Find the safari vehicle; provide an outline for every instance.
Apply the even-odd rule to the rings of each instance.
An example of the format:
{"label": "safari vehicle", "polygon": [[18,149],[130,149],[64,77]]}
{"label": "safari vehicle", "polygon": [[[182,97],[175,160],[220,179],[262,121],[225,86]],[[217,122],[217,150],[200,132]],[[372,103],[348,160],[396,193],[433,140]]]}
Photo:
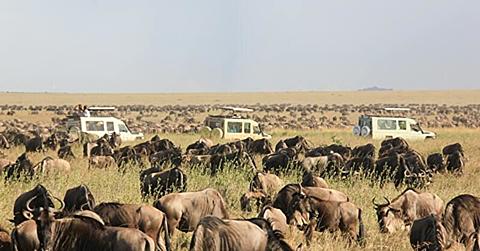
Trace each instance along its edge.
{"label": "safari vehicle", "polygon": [[[353,127],[353,134],[356,136],[370,137],[374,139],[380,140],[398,137],[408,140],[419,140],[432,139],[436,138],[436,134],[432,132],[424,131],[414,119],[402,117],[386,116],[365,115],[361,115],[358,120],[358,124]],[[386,108],[386,110],[395,111],[401,109],[390,108]]]}
{"label": "safari vehicle", "polygon": [[82,132],[94,135],[101,137],[107,134],[111,134],[114,132],[120,136],[122,141],[131,141],[144,139],[144,135],[141,133],[137,133],[131,132],[127,125],[121,120],[117,118],[110,116],[102,116],[96,114],[105,111],[112,111],[116,108],[112,107],[91,107],[87,109],[91,112],[92,116],[88,117],[76,115],[71,116],[67,116],[66,127],[69,133],[74,133],[78,134]]}
{"label": "safari vehicle", "polygon": [[263,139],[261,138],[271,139],[271,135],[264,133],[258,123],[251,119],[245,118],[237,114],[240,112],[253,112],[253,110],[247,108],[225,107],[220,108],[226,111],[230,111],[231,113],[227,115],[210,115],[206,118],[204,123],[205,127],[202,128],[200,132],[203,136],[214,138],[221,138],[225,139],[234,140],[244,139],[250,137],[254,139]]}

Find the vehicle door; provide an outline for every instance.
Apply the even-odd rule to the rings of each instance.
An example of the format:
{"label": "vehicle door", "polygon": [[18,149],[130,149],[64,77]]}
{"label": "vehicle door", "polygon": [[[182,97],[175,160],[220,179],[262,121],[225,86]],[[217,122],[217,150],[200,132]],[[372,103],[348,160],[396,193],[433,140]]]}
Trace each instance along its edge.
{"label": "vehicle door", "polygon": [[128,141],[130,140],[130,136],[131,134],[127,126],[123,123],[117,122],[118,132],[123,142],[124,141]]}
{"label": "vehicle door", "polygon": [[376,128],[377,126],[376,134],[376,138],[374,139],[383,139],[394,138],[398,136],[397,125],[397,121],[396,119],[382,118],[378,118]]}
{"label": "vehicle door", "polygon": [[405,120],[407,119],[399,119],[397,120],[398,128],[398,137],[402,137],[402,138],[407,140],[412,138],[412,134],[408,125],[408,122]]}
{"label": "vehicle door", "polygon": [[113,121],[106,121],[106,130],[109,135],[111,135],[114,131],[115,133],[115,128],[114,123]]}
{"label": "vehicle door", "polygon": [[243,139],[243,123],[240,121],[226,121],[226,126],[225,139]]}

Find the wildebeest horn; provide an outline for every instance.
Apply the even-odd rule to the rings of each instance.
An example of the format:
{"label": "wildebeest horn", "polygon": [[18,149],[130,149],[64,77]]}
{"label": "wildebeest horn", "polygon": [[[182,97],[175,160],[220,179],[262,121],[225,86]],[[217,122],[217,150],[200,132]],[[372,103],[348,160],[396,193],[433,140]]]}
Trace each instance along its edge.
{"label": "wildebeest horn", "polygon": [[37,198],[38,195],[35,195],[35,196],[29,199],[26,203],[26,207],[29,212],[33,212],[34,209],[30,206],[31,202],[36,198]]}
{"label": "wildebeest horn", "polygon": [[58,201],[59,201],[61,206],[60,206],[59,210],[63,210],[64,208],[64,202],[58,198],[54,196],[51,196]]}
{"label": "wildebeest horn", "polygon": [[375,197],[373,197],[372,200],[372,204],[376,207],[380,207],[381,205],[375,202]]}
{"label": "wildebeest horn", "polygon": [[390,200],[386,197],[384,195],[384,199],[387,201],[387,205],[390,205],[391,204]]}

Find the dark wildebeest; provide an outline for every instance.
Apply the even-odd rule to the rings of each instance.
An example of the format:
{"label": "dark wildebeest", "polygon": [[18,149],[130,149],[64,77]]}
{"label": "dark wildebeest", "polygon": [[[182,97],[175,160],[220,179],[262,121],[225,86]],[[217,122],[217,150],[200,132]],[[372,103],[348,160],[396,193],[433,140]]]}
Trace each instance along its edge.
{"label": "dark wildebeest", "polygon": [[405,139],[398,137],[391,139],[386,139],[381,142],[381,147],[379,150],[379,158],[383,157],[390,152],[404,153],[405,152],[409,151],[410,149],[408,142]]}
{"label": "dark wildebeest", "polygon": [[310,243],[313,237],[313,231],[326,231],[333,232],[340,231],[347,234],[351,240],[356,240],[360,245],[363,241],[365,236],[365,230],[361,214],[362,214],[362,210],[352,203],[347,201],[326,200],[320,196],[319,198],[314,194],[310,193],[310,195],[302,191],[293,194],[290,206],[287,211],[286,216],[289,223],[303,229],[306,227],[305,233],[308,245]]}
{"label": "dark wildebeest", "polygon": [[152,238],[156,244],[157,250],[166,251],[170,250],[170,237],[167,230],[168,229],[166,217],[164,213],[152,206],[148,205],[125,204],[117,203],[102,203],[95,207],[94,212],[98,214],[103,220],[107,226],[136,228],[143,232]]}
{"label": "dark wildebeest", "polygon": [[141,182],[141,192],[143,197],[150,196],[155,196],[155,198],[158,198],[175,191],[179,191],[181,192],[186,191],[187,181],[187,176],[179,167],[175,167],[171,169],[161,172],[157,172],[145,175]]}
{"label": "dark wildebeest", "polygon": [[448,155],[447,154],[446,162],[445,166],[446,170],[452,173],[459,174],[463,174],[464,162],[464,157],[463,157],[461,152],[457,151],[453,153]]}
{"label": "dark wildebeest", "polygon": [[268,250],[285,251],[294,251],[284,239],[283,235],[279,231],[274,231],[268,222],[264,219],[258,218],[247,220],[226,220],[213,216],[205,216],[199,223],[194,232],[190,246],[190,251],[264,251]]}
{"label": "dark wildebeest", "polygon": [[91,155],[91,150],[95,147],[99,145],[95,142],[88,142],[83,144],[83,156],[86,157],[90,157]]}
{"label": "dark wildebeest", "polygon": [[403,230],[411,225],[414,220],[433,214],[440,217],[442,215],[444,207],[444,202],[437,195],[426,192],[419,192],[411,188],[405,190],[398,196],[390,202],[386,197],[386,204],[376,204],[373,198],[372,202],[375,209],[380,230],[383,233],[393,233],[398,230]]}
{"label": "dark wildebeest", "polygon": [[426,216],[422,218],[416,219],[413,223],[411,227],[410,234],[410,244],[414,250],[429,251],[438,251],[446,249],[450,246],[445,228],[441,222],[441,218],[437,215],[432,214]]}
{"label": "dark wildebeest", "polygon": [[75,159],[75,156],[70,145],[65,145],[67,146],[61,146],[57,152],[57,156],[62,159],[70,160]]}
{"label": "dark wildebeest", "polygon": [[67,190],[64,197],[64,209],[65,214],[71,213],[76,211],[85,210],[93,210],[96,204],[95,199],[89,188],[83,184],[76,187]]}
{"label": "dark wildebeest", "polygon": [[114,131],[110,136],[108,140],[110,145],[111,145],[112,148],[117,148],[121,146],[122,142],[120,135],[115,133]]}
{"label": "dark wildebeest", "polygon": [[464,155],[464,151],[462,145],[459,143],[456,143],[452,144],[445,146],[442,150],[443,155],[448,155],[452,154],[456,152],[460,152],[463,157]]}
{"label": "dark wildebeest", "polygon": [[43,202],[44,197],[48,199],[49,204],[50,208],[54,206],[52,198],[54,198],[61,202],[57,197],[51,196],[47,189],[43,185],[37,185],[31,190],[21,194],[22,195],[18,196],[14,203],[14,207],[13,212],[14,216],[13,223],[18,226],[20,223],[29,219],[31,217],[25,217],[25,211],[29,215],[33,213],[35,209],[41,207]]}
{"label": "dark wildebeest", "polygon": [[363,171],[364,174],[371,174],[375,167],[375,162],[373,158],[374,157],[353,157],[348,160],[345,164],[345,166],[343,170],[343,174],[355,174],[359,173]]}
{"label": "dark wildebeest", "polygon": [[32,138],[27,140],[24,145],[25,145],[25,151],[28,152],[38,152],[43,150],[43,141],[42,137],[38,136]]}
{"label": "dark wildebeest", "polygon": [[2,227],[0,225],[0,251],[8,251],[12,250],[12,245],[10,235],[8,231]]}
{"label": "dark wildebeest", "polygon": [[454,242],[458,242],[466,245],[466,242],[471,235],[480,229],[480,198],[468,194],[464,194],[456,197],[451,200],[447,203],[443,217],[443,223],[445,227],[446,231],[448,235]]}
{"label": "dark wildebeest", "polygon": [[352,157],[365,158],[374,158],[375,156],[375,147],[373,144],[369,143],[369,144],[358,146],[355,147],[352,151]]}
{"label": "dark wildebeest", "polygon": [[431,153],[427,158],[427,165],[430,170],[435,173],[439,172],[443,172],[445,169],[444,159],[442,154],[440,153]]}
{"label": "dark wildebeest", "polygon": [[429,184],[431,177],[421,157],[416,152],[411,152],[403,154],[393,152],[379,159],[375,163],[375,168],[373,172],[374,178],[380,182],[380,186],[384,185],[385,181],[389,180],[393,180],[395,187],[398,187],[404,183],[411,186],[422,187]]}
{"label": "dark wildebeest", "polygon": [[227,154],[215,154],[211,156],[210,163],[210,167],[211,175],[215,175],[221,170],[223,170],[226,164],[230,163],[233,168],[246,168],[255,172],[257,171],[256,163],[255,162],[251,155],[244,151],[240,151]]}
{"label": "dark wildebeest", "polygon": [[175,148],[168,149],[160,151],[153,153],[149,156],[149,161],[152,166],[154,166],[158,167],[162,166],[166,163],[169,163],[173,165],[177,166],[181,165],[182,159],[182,153],[180,148],[175,147]]}
{"label": "dark wildebeest", "polygon": [[248,152],[252,154],[269,154],[273,153],[273,149],[272,145],[269,141],[268,139],[259,139],[254,141],[249,145]]}
{"label": "dark wildebeest", "polygon": [[293,158],[291,158],[288,154],[284,153],[274,153],[264,157],[262,160],[263,170],[267,172],[272,172],[276,174],[280,174],[279,173],[288,171],[289,167],[293,164]]}
{"label": "dark wildebeest", "polygon": [[228,218],[228,212],[227,212],[224,200],[220,193],[214,189],[208,188],[204,190],[196,192],[191,192],[173,193],[166,195],[154,202],[154,206],[164,212],[167,216],[169,233],[172,235],[176,228],[183,232],[189,232],[194,230],[200,220],[207,215],[212,215],[221,218]]}
{"label": "dark wildebeest", "polygon": [[270,201],[270,197],[263,190],[260,190],[256,191],[250,191],[245,193],[241,196],[240,201],[241,210],[245,212],[251,212],[252,210],[250,203],[253,200],[255,200],[257,211],[265,204],[269,202]]}
{"label": "dark wildebeest", "polygon": [[55,151],[57,147],[58,143],[58,139],[55,133],[52,133],[43,143],[44,146],[53,151]]}
{"label": "dark wildebeest", "polygon": [[186,154],[203,155],[205,155],[209,153],[211,145],[211,141],[203,138],[202,138],[187,146],[186,150]]}
{"label": "dark wildebeest", "polygon": [[15,163],[11,163],[11,164],[5,167],[6,177],[5,175],[5,180],[12,179],[18,179],[23,175],[27,178],[31,178],[33,177],[35,173],[34,166],[32,162],[29,158],[27,154],[28,153],[22,153],[17,159]]}
{"label": "dark wildebeest", "polygon": [[249,186],[249,191],[264,191],[267,195],[272,195],[279,189],[283,182],[282,181],[277,175],[273,174],[258,172],[253,178]]}
{"label": "dark wildebeest", "polygon": [[277,194],[273,202],[272,206],[281,210],[286,215],[287,215],[291,207],[292,200],[295,193],[300,193],[302,192],[308,195],[311,195],[326,201],[338,201],[342,202],[345,201],[349,201],[349,198],[343,193],[339,191],[331,189],[318,187],[303,187],[299,184],[288,184],[281,189]]}
{"label": "dark wildebeest", "polygon": [[91,148],[89,157],[90,156],[112,156],[114,152],[113,148],[110,145],[107,140],[101,138],[97,141],[97,145],[92,148]]}
{"label": "dark wildebeest", "polygon": [[40,207],[33,217],[37,226],[37,235],[40,242],[40,250],[59,251],[69,250],[70,251],[151,251],[155,250],[155,245],[153,240],[149,236],[137,229],[120,227],[109,227],[102,224],[102,222],[92,217],[77,215],[56,220],[53,216],[52,209],[48,207]]}
{"label": "dark wildebeest", "polygon": [[305,152],[309,150],[310,149],[310,145],[307,140],[302,136],[298,136],[297,134],[297,136],[281,140],[276,144],[275,150],[277,153],[280,149],[287,148],[296,148],[297,151],[301,152]]}

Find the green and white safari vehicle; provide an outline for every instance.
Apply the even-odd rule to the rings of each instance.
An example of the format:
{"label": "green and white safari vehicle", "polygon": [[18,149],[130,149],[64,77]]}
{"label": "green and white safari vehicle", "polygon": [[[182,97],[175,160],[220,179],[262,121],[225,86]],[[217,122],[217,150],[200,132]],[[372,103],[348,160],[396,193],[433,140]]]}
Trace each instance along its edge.
{"label": "green and white safari vehicle", "polygon": [[204,136],[212,138],[220,138],[230,140],[239,140],[244,139],[250,137],[255,140],[264,138],[267,139],[271,139],[271,135],[264,133],[261,128],[259,124],[255,121],[251,119],[242,117],[237,114],[240,112],[253,112],[253,110],[248,108],[226,107],[222,107],[221,110],[231,111],[231,114],[225,115],[210,115],[205,119],[204,126],[199,132]]}
{"label": "green and white safari vehicle", "polygon": [[[358,124],[353,127],[353,134],[356,136],[370,137],[377,140],[380,140],[398,137],[408,140],[416,140],[435,139],[436,135],[434,132],[424,131],[414,119],[402,117],[365,115],[361,115],[358,120]],[[407,110],[403,108],[385,108],[389,111],[394,111]]]}

